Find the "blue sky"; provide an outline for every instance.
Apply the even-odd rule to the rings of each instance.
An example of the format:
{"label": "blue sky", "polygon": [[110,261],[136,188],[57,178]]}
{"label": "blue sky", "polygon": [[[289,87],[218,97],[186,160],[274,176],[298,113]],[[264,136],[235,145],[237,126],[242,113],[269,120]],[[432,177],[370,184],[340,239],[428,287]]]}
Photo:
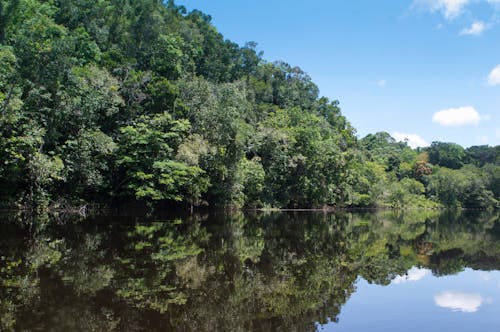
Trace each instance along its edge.
{"label": "blue sky", "polygon": [[500,272],[496,271],[489,272],[474,270],[468,268],[457,274],[437,277],[432,275],[432,270],[414,267],[408,271],[406,275],[397,277],[387,286],[370,284],[361,278],[356,285],[356,291],[342,308],[339,317],[339,322],[320,326],[318,330],[323,332],[390,331],[420,332],[425,331],[457,331],[464,332],[487,331],[498,331],[500,303]]}
{"label": "blue sky", "polygon": [[317,0],[304,1],[288,0],[178,0],[177,4],[186,6],[187,10],[198,9],[212,16],[212,22],[225,37],[242,45],[248,41],[255,41],[267,61],[283,60],[306,71],[319,87],[322,95],[339,100],[343,112],[357,130],[359,137],[379,131],[386,131],[398,138],[410,137],[410,145],[424,145],[436,140],[459,143],[464,146],[487,144],[500,145],[500,0],[347,0],[343,1]]}

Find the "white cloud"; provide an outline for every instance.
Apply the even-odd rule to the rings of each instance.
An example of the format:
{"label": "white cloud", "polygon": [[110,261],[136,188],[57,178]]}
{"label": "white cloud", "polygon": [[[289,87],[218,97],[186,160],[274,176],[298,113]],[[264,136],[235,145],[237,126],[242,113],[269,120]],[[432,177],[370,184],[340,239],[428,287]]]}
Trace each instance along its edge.
{"label": "white cloud", "polygon": [[451,291],[447,291],[435,295],[434,300],[436,304],[441,307],[450,309],[454,311],[461,311],[465,313],[473,313],[477,311],[484,301],[484,300],[480,294],[474,294],[458,292]]}
{"label": "white cloud", "polygon": [[453,18],[457,16],[461,13],[463,9],[469,2],[469,0],[440,0],[441,5],[444,9],[445,17],[448,19]]}
{"label": "white cloud", "polygon": [[461,35],[471,35],[478,36],[482,34],[485,30],[486,28],[486,24],[485,26],[484,22],[478,21],[474,22],[473,22],[471,26],[469,28],[465,28],[458,34]]}
{"label": "white cloud", "polygon": [[500,85],[500,65],[497,65],[496,67],[492,69],[492,70],[489,74],[488,79],[488,83],[492,86]]}
{"label": "white cloud", "polygon": [[383,87],[387,84],[387,81],[384,79],[380,80],[377,82],[377,84],[378,86]]}
{"label": "white cloud", "polygon": [[463,107],[453,108],[441,110],[435,113],[434,113],[432,121],[444,126],[458,126],[476,124],[480,122],[482,118],[475,108],[471,106],[467,106]]}
{"label": "white cloud", "polygon": [[[459,17],[463,14],[468,14],[466,17],[470,19],[474,16],[474,10],[469,10],[467,7],[472,4],[479,3],[485,3],[489,5],[495,12],[500,10],[500,0],[414,0],[412,4],[411,8],[416,9],[424,10],[432,12],[438,12],[442,13],[447,20],[451,21]],[[494,24],[499,23],[494,20],[490,23]],[[480,28],[478,25],[476,29]],[[484,27],[487,28],[487,25]]]}
{"label": "white cloud", "polygon": [[391,283],[398,284],[411,281],[413,282],[417,281],[421,279],[427,275],[431,273],[429,269],[423,269],[415,267],[412,267],[406,274],[401,276],[397,276]]}
{"label": "white cloud", "polygon": [[417,134],[410,134],[398,132],[394,132],[391,136],[397,141],[401,142],[406,141],[408,145],[412,148],[422,147],[426,147],[430,145],[430,144]]}
{"label": "white cloud", "polygon": [[433,12],[438,11],[442,12],[446,19],[451,20],[458,16],[462,13],[464,8],[472,1],[470,0],[415,0],[414,6],[422,7]]}

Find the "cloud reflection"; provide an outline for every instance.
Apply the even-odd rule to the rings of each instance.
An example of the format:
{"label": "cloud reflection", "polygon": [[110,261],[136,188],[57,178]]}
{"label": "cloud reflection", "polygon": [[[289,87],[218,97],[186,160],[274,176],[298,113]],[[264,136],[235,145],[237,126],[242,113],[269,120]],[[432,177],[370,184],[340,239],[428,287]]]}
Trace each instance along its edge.
{"label": "cloud reflection", "polygon": [[412,267],[406,274],[401,276],[397,276],[392,282],[395,284],[398,284],[411,281],[417,281],[421,279],[430,273],[430,269],[425,269],[414,267]]}
{"label": "cloud reflection", "polygon": [[492,280],[492,274],[489,272],[481,272],[479,275],[481,281],[486,282],[488,282]]}
{"label": "cloud reflection", "polygon": [[465,313],[473,313],[477,311],[484,301],[483,297],[479,294],[470,293],[466,293],[451,291],[446,291],[437,294],[434,296],[434,300],[437,305],[444,308],[450,309],[454,311],[461,311]]}

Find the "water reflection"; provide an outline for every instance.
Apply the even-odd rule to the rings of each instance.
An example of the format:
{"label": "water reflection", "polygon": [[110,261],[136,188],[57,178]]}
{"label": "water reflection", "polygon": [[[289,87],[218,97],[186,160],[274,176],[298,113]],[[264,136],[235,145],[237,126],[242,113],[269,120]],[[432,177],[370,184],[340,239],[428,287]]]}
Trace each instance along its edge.
{"label": "water reflection", "polygon": [[418,281],[431,273],[432,272],[428,269],[424,268],[413,267],[404,275],[396,276],[396,278],[391,282],[394,284],[398,284],[406,282],[414,282]]}
{"label": "water reflection", "polygon": [[[296,213],[223,214],[152,218],[130,217],[97,217],[84,219],[76,216],[45,216],[30,218],[20,215],[2,217],[0,225],[0,330],[113,331],[209,331],[314,331],[321,324],[332,323],[342,327],[343,321],[337,324],[341,310],[350,298],[363,293],[357,281],[359,277],[371,284],[401,286],[410,281],[416,287],[426,280],[428,275],[443,276],[458,273],[468,267],[487,271],[500,269],[500,225],[497,214],[486,213],[469,215],[414,211],[403,213],[330,214]],[[435,291],[435,302],[438,306],[468,312],[478,311],[485,300],[479,295],[467,292],[445,292]]]}
{"label": "water reflection", "polygon": [[473,313],[477,311],[484,301],[483,297],[479,294],[475,293],[466,293],[454,291],[446,291],[435,295],[434,300],[436,304],[441,307],[450,309],[454,311],[461,311],[465,313]]}

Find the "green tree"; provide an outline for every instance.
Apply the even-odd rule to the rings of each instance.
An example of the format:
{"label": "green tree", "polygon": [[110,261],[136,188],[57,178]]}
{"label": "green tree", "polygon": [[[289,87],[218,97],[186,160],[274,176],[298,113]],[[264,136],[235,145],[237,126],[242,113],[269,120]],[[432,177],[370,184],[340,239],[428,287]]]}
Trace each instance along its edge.
{"label": "green tree", "polygon": [[131,125],[120,128],[120,132],[117,165],[120,169],[121,177],[118,182],[117,195],[133,195],[136,199],[179,201],[186,199],[196,200],[207,189],[209,182],[205,177],[205,172],[197,166],[191,166],[183,162],[175,160],[176,151],[190,129],[189,121],[183,120],[175,120],[167,113],[151,116],[141,116]]}
{"label": "green tree", "polygon": [[426,148],[429,155],[429,162],[432,164],[454,169],[458,169],[463,166],[464,162],[466,156],[465,151],[460,145],[453,143],[436,142],[432,142],[430,147]]}

